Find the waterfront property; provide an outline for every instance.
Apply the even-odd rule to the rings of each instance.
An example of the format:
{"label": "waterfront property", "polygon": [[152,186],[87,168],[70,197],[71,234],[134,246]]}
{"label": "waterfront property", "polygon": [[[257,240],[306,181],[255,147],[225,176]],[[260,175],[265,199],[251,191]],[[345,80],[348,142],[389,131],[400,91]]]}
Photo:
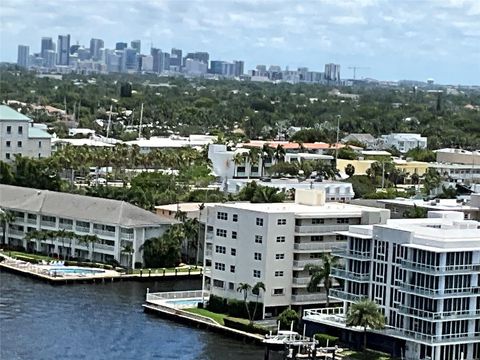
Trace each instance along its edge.
{"label": "waterfront property", "polygon": [[40,124],[34,124],[32,119],[24,115],[5,105],[0,105],[0,160],[7,162],[13,161],[16,155],[20,155],[28,157],[39,158],[49,157],[51,153],[51,135],[47,132],[45,127]]}
{"label": "waterfront property", "polygon": [[[14,216],[13,221],[6,225],[6,243],[13,246],[20,246],[29,251],[61,254],[68,257],[87,258],[93,261],[106,262],[115,260],[124,266],[133,265],[137,262],[142,262],[142,252],[140,248],[147,239],[160,236],[177,220],[162,217],[122,201],[28,188],[5,185],[0,185],[0,208],[10,211]],[[24,236],[29,232],[34,230],[69,231],[79,235],[97,235],[98,242],[84,243],[72,238],[32,239],[27,241]],[[134,250],[127,253],[123,251],[126,247]]]}
{"label": "waterfront property", "polygon": [[386,319],[386,329],[370,332],[369,339],[370,344],[392,351],[393,355],[410,360],[429,359],[433,360],[480,359],[480,222],[464,220],[462,212],[429,212],[429,219],[388,220],[387,224],[368,226],[351,226],[348,231],[339,233],[347,237],[347,248],[332,252],[345,260],[345,269],[334,270],[334,277],[344,280],[344,289],[332,290],[330,294],[333,299],[343,301],[343,306],[335,311],[315,310],[305,310],[303,318],[309,332],[327,331],[338,334],[347,342],[355,337],[355,333],[363,330],[345,327],[346,314],[351,304],[363,299],[371,299],[379,305]]}
{"label": "waterfront property", "polygon": [[[295,203],[244,203],[218,204],[207,208],[207,224],[204,267],[205,271],[205,279],[204,288],[214,295],[226,298],[243,300],[243,296],[237,289],[240,283],[254,284],[258,282],[264,282],[266,291],[260,293],[259,301],[263,303],[262,316],[275,315],[285,308],[291,306],[297,309],[302,307],[324,304],[327,300],[324,288],[319,286],[318,292],[309,293],[306,289],[312,275],[304,269],[307,264],[322,265],[322,254],[331,253],[334,248],[345,246],[345,237],[337,232],[348,229],[349,225],[386,223],[390,211],[384,209],[364,207],[338,203],[325,203],[325,193],[317,190],[297,190]],[[249,300],[256,301],[256,296],[249,294]]]}

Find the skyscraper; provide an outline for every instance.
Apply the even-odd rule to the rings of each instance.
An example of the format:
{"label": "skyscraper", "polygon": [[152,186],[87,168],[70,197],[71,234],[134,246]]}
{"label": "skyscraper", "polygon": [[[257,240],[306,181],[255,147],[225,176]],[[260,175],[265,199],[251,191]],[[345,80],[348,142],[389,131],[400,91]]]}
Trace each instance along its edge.
{"label": "skyscraper", "polygon": [[46,57],[46,52],[49,50],[55,50],[54,47],[53,42],[51,37],[42,37],[41,40],[41,50],[40,54],[43,59],[47,58]]}
{"label": "skyscraper", "polygon": [[244,61],[239,61],[235,60],[233,61],[235,68],[234,75],[236,76],[240,76],[244,74]]}
{"label": "skyscraper", "polygon": [[98,61],[100,58],[100,49],[104,48],[104,41],[100,39],[91,38],[93,39],[90,40],[90,55],[92,59],[93,60]]}
{"label": "skyscraper", "polygon": [[151,48],[151,55],[153,58],[153,62],[152,71],[156,73],[162,72],[161,71],[160,67],[162,52],[160,49],[156,48]]}
{"label": "skyscraper", "polygon": [[340,81],[340,65],[338,64],[328,63],[330,64],[325,64],[325,79],[331,81]]}
{"label": "skyscraper", "polygon": [[136,50],[137,54],[141,54],[141,40],[134,40],[132,41],[131,42],[131,48]]}
{"label": "skyscraper", "polygon": [[69,65],[70,49],[70,36],[69,34],[67,35],[59,35],[58,38],[58,57],[57,64],[60,65]]}
{"label": "skyscraper", "polygon": [[22,67],[28,67],[29,51],[29,46],[23,45],[19,45],[18,47],[18,51],[17,64]]}
{"label": "skyscraper", "polygon": [[182,50],[180,49],[172,48],[171,51],[170,62],[170,66],[176,66],[178,71],[182,65]]}
{"label": "skyscraper", "polygon": [[116,44],[116,48],[114,49],[119,50],[123,50],[128,47],[128,44],[124,42],[117,42]]}

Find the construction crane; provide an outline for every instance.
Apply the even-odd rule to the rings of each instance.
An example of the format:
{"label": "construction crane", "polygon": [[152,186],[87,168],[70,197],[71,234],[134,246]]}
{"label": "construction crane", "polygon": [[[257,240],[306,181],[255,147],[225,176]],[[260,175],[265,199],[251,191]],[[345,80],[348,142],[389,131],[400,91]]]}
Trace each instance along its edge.
{"label": "construction crane", "polygon": [[369,67],[368,67],[352,66],[347,68],[349,69],[353,69],[353,78],[355,81],[356,77],[356,70],[361,69],[369,69]]}

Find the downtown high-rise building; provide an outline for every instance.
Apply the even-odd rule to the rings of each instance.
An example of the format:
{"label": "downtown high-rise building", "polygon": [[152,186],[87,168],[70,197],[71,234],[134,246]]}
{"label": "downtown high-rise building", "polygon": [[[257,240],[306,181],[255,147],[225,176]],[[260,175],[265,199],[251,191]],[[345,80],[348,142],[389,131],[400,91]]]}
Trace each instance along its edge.
{"label": "downtown high-rise building", "polygon": [[57,63],[59,65],[69,66],[70,51],[70,35],[68,34],[66,35],[59,35],[58,38],[58,45],[57,43],[58,48]]}
{"label": "downtown high-rise building", "polygon": [[22,67],[28,67],[29,51],[29,46],[23,45],[19,45],[18,48],[17,65],[21,66]]}
{"label": "downtown high-rise building", "polygon": [[98,60],[101,58],[101,53],[100,51],[103,47],[104,49],[104,42],[102,39],[98,39],[92,38],[90,41],[90,55],[92,59],[93,60],[97,61]]}
{"label": "downtown high-rise building", "polygon": [[41,48],[40,55],[44,60],[46,57],[46,55],[47,51],[51,50],[55,50],[53,41],[51,37],[42,37],[41,40]]}
{"label": "downtown high-rise building", "polygon": [[131,42],[131,48],[136,50],[137,54],[141,54],[141,40],[134,40],[132,41]]}
{"label": "downtown high-rise building", "polygon": [[120,51],[126,49],[128,46],[128,44],[124,42],[117,42],[115,48],[115,50],[119,50]]}
{"label": "downtown high-rise building", "polygon": [[340,65],[338,64],[328,63],[330,64],[325,64],[325,80],[330,81],[340,81]]}
{"label": "downtown high-rise building", "polygon": [[182,65],[182,50],[180,49],[173,48],[171,49],[170,62],[170,66],[173,66],[177,68],[176,70],[179,71]]}

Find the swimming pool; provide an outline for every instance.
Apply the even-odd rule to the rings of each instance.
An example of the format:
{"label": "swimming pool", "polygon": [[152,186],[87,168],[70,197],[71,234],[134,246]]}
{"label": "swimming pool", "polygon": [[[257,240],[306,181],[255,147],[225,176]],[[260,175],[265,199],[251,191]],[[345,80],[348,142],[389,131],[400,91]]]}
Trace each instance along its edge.
{"label": "swimming pool", "polygon": [[196,308],[198,303],[202,302],[202,298],[190,298],[186,299],[170,299],[164,302],[176,308],[192,308],[192,307]]}
{"label": "swimming pool", "polygon": [[92,275],[100,273],[104,273],[105,271],[100,269],[96,269],[77,267],[57,267],[48,269],[48,270],[51,275],[76,275],[81,274],[88,275]]}

